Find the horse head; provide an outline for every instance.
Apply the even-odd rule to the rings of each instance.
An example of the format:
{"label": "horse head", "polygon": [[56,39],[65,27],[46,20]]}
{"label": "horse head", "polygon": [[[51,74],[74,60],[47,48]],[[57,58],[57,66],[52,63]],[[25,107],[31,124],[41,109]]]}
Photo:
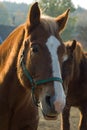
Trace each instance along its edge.
{"label": "horse head", "polygon": [[66,94],[67,94],[69,84],[71,83],[69,82],[73,82],[77,79],[78,79],[80,73],[80,69],[79,66],[81,62],[83,55],[83,50],[81,44],[75,40],[71,41],[69,41],[65,42],[66,52],[63,58],[62,69],[62,74],[63,82]]}
{"label": "horse head", "polygon": [[40,103],[44,117],[47,119],[56,119],[57,115],[62,111],[65,105],[66,99],[64,92],[62,83],[61,68],[62,58],[65,53],[65,47],[59,34],[64,28],[67,21],[68,15],[69,13],[69,9],[61,15],[55,18],[51,18],[51,17],[41,15],[40,9],[37,2],[31,6],[29,13],[28,18],[25,24],[25,37],[23,42],[23,46],[21,48],[18,57],[18,61],[17,66],[19,81],[20,79],[21,84],[31,92],[33,99],[33,100],[37,106],[39,101],[40,101]]}

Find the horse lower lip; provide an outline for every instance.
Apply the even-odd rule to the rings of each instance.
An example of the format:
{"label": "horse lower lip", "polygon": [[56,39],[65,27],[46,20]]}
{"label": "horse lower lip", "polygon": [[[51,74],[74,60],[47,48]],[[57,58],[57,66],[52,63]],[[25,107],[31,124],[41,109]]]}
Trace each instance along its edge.
{"label": "horse lower lip", "polygon": [[46,115],[43,117],[47,120],[56,120],[57,118],[57,116],[50,116]]}
{"label": "horse lower lip", "polygon": [[57,114],[53,114],[49,115],[45,114],[42,110],[43,115],[46,120],[56,120],[57,118]]}

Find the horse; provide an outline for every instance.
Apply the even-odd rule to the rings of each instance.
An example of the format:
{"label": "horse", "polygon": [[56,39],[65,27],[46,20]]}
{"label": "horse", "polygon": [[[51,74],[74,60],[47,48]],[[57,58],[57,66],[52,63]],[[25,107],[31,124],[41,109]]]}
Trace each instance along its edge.
{"label": "horse", "polygon": [[71,41],[69,41],[65,42],[66,50],[66,55],[63,61],[62,66],[62,76],[64,83],[65,90],[67,94],[66,99],[66,105],[62,114],[62,124],[63,130],[70,130],[70,124],[69,120],[70,114],[70,109],[73,105],[73,107],[77,107],[80,111],[80,117],[79,126],[79,130],[87,130],[87,52],[84,51],[81,43],[75,40]]}
{"label": "horse", "polygon": [[38,107],[41,107],[42,112],[45,119],[49,120],[53,120],[57,119],[58,115],[58,114],[62,112],[65,105],[66,99],[66,97],[63,88],[61,70],[62,57],[64,56],[65,52],[65,47],[60,36],[60,32],[64,29],[68,18],[69,10],[68,8],[64,13],[59,16],[55,18],[51,18],[50,16],[46,16],[42,15],[39,7],[38,2],[35,2],[30,8],[27,19],[24,24],[19,25],[17,28],[12,31],[9,35],[3,42],[0,47],[0,130],[37,130],[39,118]]}

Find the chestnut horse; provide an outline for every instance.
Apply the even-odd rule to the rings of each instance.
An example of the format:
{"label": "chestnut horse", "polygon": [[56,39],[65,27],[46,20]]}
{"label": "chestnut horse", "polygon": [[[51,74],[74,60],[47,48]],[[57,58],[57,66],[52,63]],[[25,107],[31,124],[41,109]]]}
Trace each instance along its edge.
{"label": "chestnut horse", "polygon": [[70,130],[69,115],[70,117],[70,109],[72,106],[77,107],[78,107],[81,113],[79,126],[79,130],[87,130],[87,53],[85,52],[84,51],[82,46],[81,43],[78,42],[74,40],[73,41],[69,41],[65,43],[66,49],[67,50],[66,53],[65,59],[64,59],[62,67],[62,75],[63,77],[65,90],[67,90],[66,106],[65,106],[62,116],[63,125],[62,123],[63,128],[61,129],[66,130]]}
{"label": "chestnut horse", "polygon": [[65,105],[66,99],[63,89],[62,83],[61,70],[61,64],[62,58],[65,53],[65,47],[59,35],[60,31],[64,28],[67,21],[68,16],[69,12],[69,8],[66,12],[59,16],[55,18],[47,17],[41,15],[40,10],[40,9],[37,2],[31,6],[26,22],[15,29],[7,38],[0,47],[0,130],[37,130],[38,124],[38,107],[36,106],[41,106],[44,118],[49,120],[52,119],[56,119],[58,114],[62,111]]}

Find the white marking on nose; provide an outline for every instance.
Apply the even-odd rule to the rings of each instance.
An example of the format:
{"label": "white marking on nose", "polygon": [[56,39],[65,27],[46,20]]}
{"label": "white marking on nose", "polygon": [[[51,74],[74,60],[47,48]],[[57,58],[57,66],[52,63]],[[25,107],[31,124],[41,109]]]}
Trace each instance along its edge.
{"label": "white marking on nose", "polygon": [[[61,74],[59,60],[58,59],[57,50],[60,45],[60,44],[59,40],[55,37],[54,36],[50,36],[48,39],[46,44],[51,56],[52,60],[52,65],[53,77],[57,77],[61,78]],[[55,95],[55,99],[54,103],[55,109],[58,113],[62,111],[65,105],[65,96],[62,84],[60,82],[56,81],[54,81],[54,85]]]}

